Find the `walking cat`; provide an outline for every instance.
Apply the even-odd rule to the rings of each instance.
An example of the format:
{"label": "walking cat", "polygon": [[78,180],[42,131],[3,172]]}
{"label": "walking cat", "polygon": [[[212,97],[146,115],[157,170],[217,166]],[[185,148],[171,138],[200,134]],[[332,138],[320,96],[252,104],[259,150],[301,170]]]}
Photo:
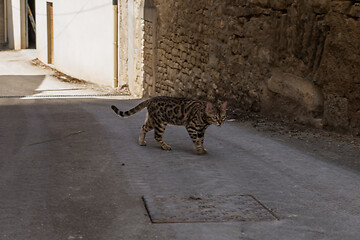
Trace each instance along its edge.
{"label": "walking cat", "polygon": [[130,110],[123,112],[113,105],[111,107],[116,114],[122,117],[128,117],[140,111],[146,107],[148,112],[144,124],[141,129],[139,137],[139,144],[145,147],[146,143],[145,138],[147,132],[154,129],[154,139],[160,144],[162,149],[167,150],[171,150],[171,147],[162,140],[163,133],[167,124],[176,125],[181,125],[185,126],[194,144],[194,148],[197,154],[207,153],[203,146],[204,136],[205,131],[209,125],[213,124],[219,126],[224,123],[226,116],[226,110],[227,102],[225,102],[218,107],[209,102],[202,101],[183,98],[165,97],[154,97],[139,104]]}

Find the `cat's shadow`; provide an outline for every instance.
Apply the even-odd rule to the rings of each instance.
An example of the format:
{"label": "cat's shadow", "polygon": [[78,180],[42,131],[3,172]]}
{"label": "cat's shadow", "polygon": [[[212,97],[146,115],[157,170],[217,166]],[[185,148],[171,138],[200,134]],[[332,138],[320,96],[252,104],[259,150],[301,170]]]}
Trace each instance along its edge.
{"label": "cat's shadow", "polygon": [[[191,160],[196,159],[202,159],[207,158],[205,159],[216,157],[213,152],[211,150],[204,154],[197,154],[194,149],[191,142],[188,144],[177,145],[175,142],[173,144],[170,140],[166,142],[173,148],[169,151],[161,149],[160,145],[154,140],[152,139],[147,139],[147,145],[145,146],[138,146],[140,151],[143,151],[148,153],[149,154],[154,154],[154,157],[162,157],[167,158],[184,159],[182,158],[188,159],[190,158]],[[187,139],[185,140],[189,140],[191,139]]]}

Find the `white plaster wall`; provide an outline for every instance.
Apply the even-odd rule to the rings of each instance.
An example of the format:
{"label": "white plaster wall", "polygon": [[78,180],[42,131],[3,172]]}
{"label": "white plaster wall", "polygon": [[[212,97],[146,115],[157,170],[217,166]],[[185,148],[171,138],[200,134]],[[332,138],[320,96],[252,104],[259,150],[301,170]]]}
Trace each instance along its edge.
{"label": "white plaster wall", "polygon": [[8,45],[10,49],[20,50],[21,48],[21,27],[20,6],[20,1],[22,0],[7,0],[7,18],[8,40]]}
{"label": "white plaster wall", "polygon": [[36,45],[37,51],[37,56],[42,62],[47,63],[47,29],[46,8],[46,2],[48,1],[42,0],[36,0],[35,4],[36,10],[36,41],[37,47]]}
{"label": "white plaster wall", "polygon": [[[113,48],[114,20],[112,1],[108,0],[53,0],[54,26],[54,67],[60,71],[77,78],[97,83],[98,84],[112,86],[114,75],[114,50]],[[36,0],[37,30],[37,55],[40,60],[47,63],[47,31],[46,8],[46,0]]]}

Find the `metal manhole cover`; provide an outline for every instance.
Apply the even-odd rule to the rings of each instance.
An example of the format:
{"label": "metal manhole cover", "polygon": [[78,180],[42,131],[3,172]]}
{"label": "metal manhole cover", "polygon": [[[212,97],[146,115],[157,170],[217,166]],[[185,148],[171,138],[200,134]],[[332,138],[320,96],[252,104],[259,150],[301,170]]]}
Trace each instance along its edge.
{"label": "metal manhole cover", "polygon": [[197,196],[153,196],[143,197],[144,202],[152,223],[177,223],[200,222],[219,222],[242,221],[269,221],[279,219],[271,211],[251,195],[225,195],[220,196],[212,195],[201,195]]}

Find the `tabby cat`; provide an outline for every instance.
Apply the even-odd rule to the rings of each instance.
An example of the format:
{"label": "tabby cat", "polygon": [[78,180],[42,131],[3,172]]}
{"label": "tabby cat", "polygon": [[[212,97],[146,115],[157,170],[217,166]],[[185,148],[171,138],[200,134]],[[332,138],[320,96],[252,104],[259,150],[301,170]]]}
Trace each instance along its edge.
{"label": "tabby cat", "polygon": [[123,112],[113,105],[111,107],[116,114],[122,117],[128,117],[140,111],[146,107],[148,111],[145,122],[141,129],[139,139],[139,145],[146,146],[145,137],[146,133],[154,128],[154,139],[160,144],[162,149],[167,150],[171,150],[171,147],[162,140],[163,133],[167,124],[176,125],[181,125],[185,126],[194,144],[194,148],[197,154],[207,153],[203,146],[204,136],[205,131],[209,125],[214,124],[218,126],[222,125],[224,123],[226,116],[226,109],[227,101],[218,107],[209,102],[205,102],[197,100],[183,98],[165,97],[154,97],[139,104],[135,107],[128,111]]}

